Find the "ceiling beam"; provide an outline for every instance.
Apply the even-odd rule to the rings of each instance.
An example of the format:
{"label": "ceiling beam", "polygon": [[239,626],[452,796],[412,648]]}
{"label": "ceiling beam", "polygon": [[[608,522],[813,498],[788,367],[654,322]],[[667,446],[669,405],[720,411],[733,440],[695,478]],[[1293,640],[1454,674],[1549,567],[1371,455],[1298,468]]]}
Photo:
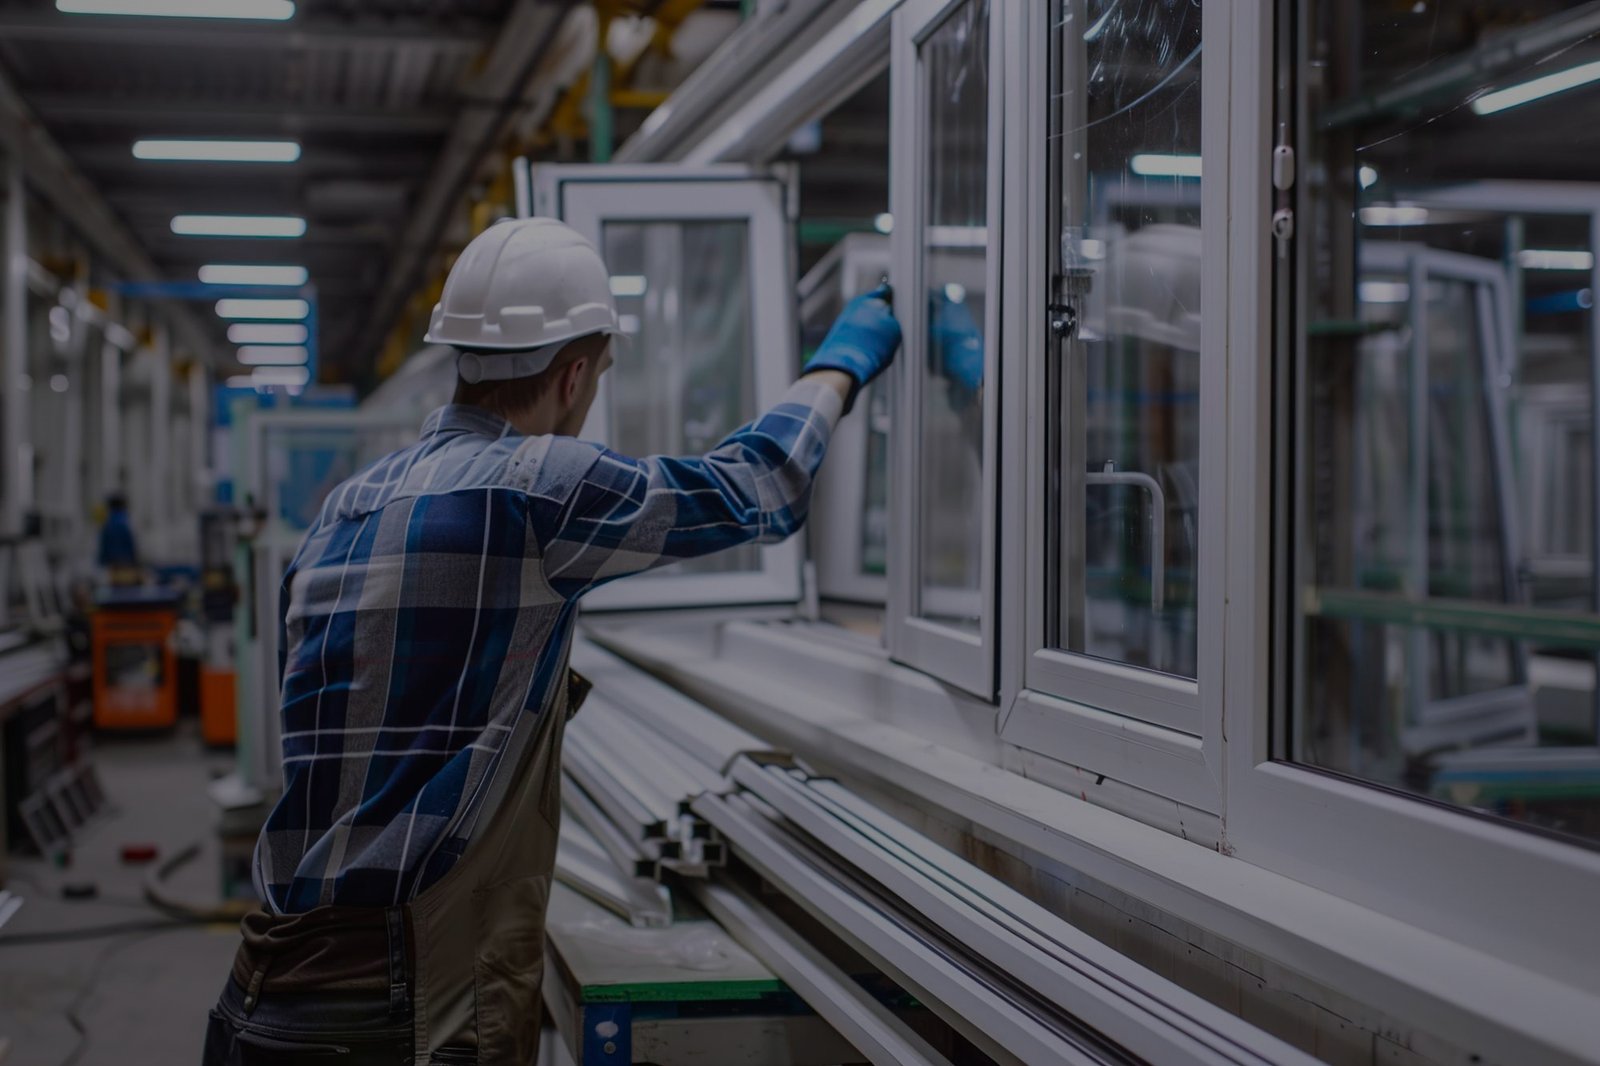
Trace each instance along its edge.
{"label": "ceiling beam", "polygon": [[478,77],[463,95],[480,104],[464,108],[417,199],[411,220],[392,255],[390,269],[371,306],[368,321],[355,347],[356,358],[374,358],[409,294],[422,282],[422,275],[444,229],[452,208],[458,204],[463,188],[509,124],[518,101],[574,0],[516,0]]}
{"label": "ceiling beam", "polygon": [[231,102],[223,100],[188,97],[107,96],[102,90],[72,93],[30,93],[29,100],[35,110],[54,126],[77,124],[128,126],[150,133],[169,133],[172,125],[187,126],[225,127],[230,133],[247,129],[257,133],[264,127],[287,133],[332,131],[368,134],[437,134],[447,130],[455,116],[448,108],[413,106],[353,106],[340,103],[290,100]]}
{"label": "ceiling beam", "polygon": [[[0,143],[22,161],[25,179],[36,195],[51,204],[73,226],[82,241],[101,252],[128,281],[161,281],[159,269],[137,239],[31,112],[7,72],[0,68]],[[189,306],[179,303],[165,309],[179,336],[195,355],[210,357],[213,345],[199,319]]]}
{"label": "ceiling beam", "polygon": [[315,15],[281,22],[224,22],[69,15],[49,10],[0,9],[0,38],[9,42],[34,42],[152,47],[231,48],[288,50],[386,48],[401,44],[424,44],[443,52],[475,52],[495,38],[497,25],[485,20],[365,17],[349,19]]}

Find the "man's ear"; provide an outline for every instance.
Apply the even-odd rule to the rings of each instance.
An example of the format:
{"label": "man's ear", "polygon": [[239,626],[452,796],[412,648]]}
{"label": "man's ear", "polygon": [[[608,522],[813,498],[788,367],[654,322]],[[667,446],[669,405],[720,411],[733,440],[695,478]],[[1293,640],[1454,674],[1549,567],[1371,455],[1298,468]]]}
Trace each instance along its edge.
{"label": "man's ear", "polygon": [[563,408],[570,408],[576,401],[580,392],[589,357],[583,356],[563,366],[558,380],[560,400]]}

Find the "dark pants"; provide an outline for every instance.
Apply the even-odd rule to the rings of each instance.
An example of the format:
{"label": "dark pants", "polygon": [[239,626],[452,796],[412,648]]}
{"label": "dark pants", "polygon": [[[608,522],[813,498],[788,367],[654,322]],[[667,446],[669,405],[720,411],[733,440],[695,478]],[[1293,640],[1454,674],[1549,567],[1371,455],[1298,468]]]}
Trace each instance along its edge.
{"label": "dark pants", "polygon": [[[279,1066],[325,1059],[346,1066],[398,1066],[412,1062],[412,1019],[409,1007],[393,1012],[388,997],[374,994],[327,994],[263,997],[247,1014],[244,1008],[245,991],[230,977],[216,1007],[211,1012],[203,1060],[204,1066]],[[465,1058],[439,1056],[439,1063],[472,1063],[475,1057],[468,1053]]]}

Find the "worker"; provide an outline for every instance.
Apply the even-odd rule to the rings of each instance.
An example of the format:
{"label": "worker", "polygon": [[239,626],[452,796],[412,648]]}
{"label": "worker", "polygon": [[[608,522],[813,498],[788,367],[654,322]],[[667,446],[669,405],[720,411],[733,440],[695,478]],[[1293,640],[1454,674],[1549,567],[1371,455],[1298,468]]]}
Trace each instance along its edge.
{"label": "worker", "polygon": [[561,735],[586,686],[566,667],[579,599],[603,582],[752,542],[778,542],[800,529],[830,432],[857,395],[892,359],[901,339],[886,286],[851,302],[781,403],[703,456],[630,458],[578,439],[620,327],[605,266],[590,242],[558,221],[538,218],[498,223],[469,244],[448,276],[426,339],[458,350],[455,401],[428,416],[419,439],[333,489],[288,569],[281,590],[283,794],[260,834],[253,868],[262,906],[242,922],[243,940],[207,1032],[205,1063],[525,1063],[535,1061],[541,1020],[544,918],[557,845]]}
{"label": "worker", "polygon": [[97,564],[109,584],[117,586],[138,585],[141,579],[136,541],[131,524],[126,496],[119,492],[113,492],[106,497],[106,517],[101,527],[98,541]]}

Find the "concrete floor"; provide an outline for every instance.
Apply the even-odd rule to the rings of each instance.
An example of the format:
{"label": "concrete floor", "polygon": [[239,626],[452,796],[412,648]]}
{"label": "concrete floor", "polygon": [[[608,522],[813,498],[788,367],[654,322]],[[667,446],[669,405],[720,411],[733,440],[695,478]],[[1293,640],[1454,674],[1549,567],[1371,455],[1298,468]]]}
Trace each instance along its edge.
{"label": "concrete floor", "polygon": [[[127,842],[154,842],[164,858],[195,841],[204,841],[203,855],[173,875],[168,885],[174,895],[199,903],[217,899],[219,875],[214,827],[218,812],[204,790],[214,771],[231,768],[232,756],[207,752],[187,734],[157,739],[101,741],[95,756],[112,811],[85,829],[65,870],[36,859],[13,858],[6,888],[25,897],[23,908],[0,930],[0,1047],[9,1039],[10,1053],[0,1052],[4,1066],[93,1066],[99,1064],[182,1066],[199,1063],[207,1014],[222,985],[237,942],[236,926],[196,926],[36,945],[6,943],[15,935],[159,920],[161,916],[142,903],[143,868],[122,865],[119,848]],[[60,886],[66,881],[95,881],[101,893],[95,901],[71,902],[60,899]],[[83,1023],[81,1036],[68,1019],[69,1010]]]}

